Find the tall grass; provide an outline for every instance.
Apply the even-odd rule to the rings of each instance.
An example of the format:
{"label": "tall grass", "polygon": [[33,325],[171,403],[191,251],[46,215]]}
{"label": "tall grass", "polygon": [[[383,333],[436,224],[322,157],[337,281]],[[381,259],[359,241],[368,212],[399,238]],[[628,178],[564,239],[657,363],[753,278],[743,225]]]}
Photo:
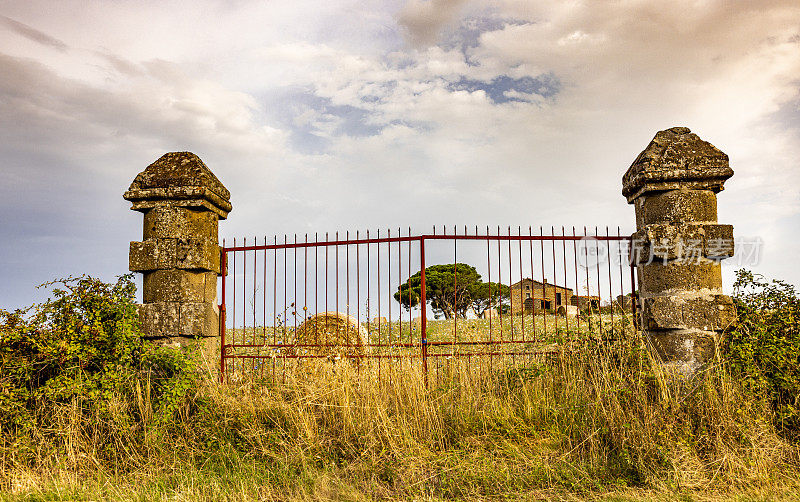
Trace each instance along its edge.
{"label": "tall grass", "polygon": [[20,497],[139,500],[173,498],[208,500],[229,499],[316,499],[536,497],[586,497],[612,492],[628,497],[686,494],[707,497],[792,497],[800,494],[800,451],[774,432],[768,403],[743,393],[720,364],[680,389],[666,383],[637,336],[621,342],[600,346],[590,343],[556,355],[499,360],[492,365],[452,361],[427,388],[420,370],[399,364],[381,368],[320,361],[305,363],[288,372],[284,384],[252,379],[221,385],[207,379],[191,392],[169,421],[160,417],[150,397],[148,381],[130,379],[131,392],[110,397],[105,403],[112,412],[97,414],[93,402],[76,399],[54,409],[40,409],[36,427],[24,435],[0,438],[0,500]]}

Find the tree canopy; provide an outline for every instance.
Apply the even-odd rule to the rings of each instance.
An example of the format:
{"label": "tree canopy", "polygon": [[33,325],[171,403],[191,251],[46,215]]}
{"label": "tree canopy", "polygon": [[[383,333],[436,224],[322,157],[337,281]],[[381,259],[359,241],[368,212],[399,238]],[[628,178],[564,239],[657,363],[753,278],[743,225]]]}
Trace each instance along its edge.
{"label": "tree canopy", "polygon": [[[471,307],[477,315],[481,315],[487,308],[499,306],[503,298],[508,299],[508,287],[497,283],[483,283],[475,267],[462,263],[443,265],[433,265],[425,269],[426,281],[426,299],[437,316],[442,315],[448,319],[455,317],[466,317],[467,312]],[[399,286],[398,290],[393,297],[407,309],[418,306],[421,298],[421,273],[417,272],[404,283]]]}

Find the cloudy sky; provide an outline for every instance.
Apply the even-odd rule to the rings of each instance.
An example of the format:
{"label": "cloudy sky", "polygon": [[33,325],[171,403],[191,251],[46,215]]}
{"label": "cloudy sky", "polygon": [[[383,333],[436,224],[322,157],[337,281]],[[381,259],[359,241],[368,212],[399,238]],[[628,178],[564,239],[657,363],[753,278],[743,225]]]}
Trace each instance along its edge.
{"label": "cloudy sky", "polygon": [[[627,233],[633,229],[633,210],[620,194],[622,174],[658,130],[683,124],[728,154],[735,174],[719,197],[720,221],[733,224],[737,238],[763,238],[761,263],[750,268],[800,285],[797,263],[800,223],[800,5],[796,0],[720,1],[478,1],[456,0],[336,1],[158,0],[74,1],[0,0],[0,306],[13,309],[41,298],[34,285],[58,277],[86,273],[110,280],[127,270],[128,241],[141,238],[141,217],[120,197],[137,173],[167,151],[190,150],[198,154],[232,192],[234,210],[220,229],[225,237],[403,226],[427,232],[432,225],[620,225]],[[728,282],[734,267],[724,269]]]}

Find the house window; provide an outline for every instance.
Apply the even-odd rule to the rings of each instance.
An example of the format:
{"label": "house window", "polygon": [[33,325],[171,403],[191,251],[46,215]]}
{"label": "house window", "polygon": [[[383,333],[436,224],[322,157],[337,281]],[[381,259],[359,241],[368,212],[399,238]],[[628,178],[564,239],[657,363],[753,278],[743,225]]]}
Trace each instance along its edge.
{"label": "house window", "polygon": [[531,298],[531,294],[530,293],[526,293],[526,297],[527,299]]}
{"label": "house window", "polygon": [[526,290],[530,290],[530,285],[527,285],[525,286]]}
{"label": "house window", "polygon": [[544,308],[547,310],[551,309],[551,302],[549,301],[545,301],[544,304]]}
{"label": "house window", "polygon": [[561,293],[559,293],[557,292],[555,296],[556,296],[556,305],[561,305],[562,303],[562,298]]}

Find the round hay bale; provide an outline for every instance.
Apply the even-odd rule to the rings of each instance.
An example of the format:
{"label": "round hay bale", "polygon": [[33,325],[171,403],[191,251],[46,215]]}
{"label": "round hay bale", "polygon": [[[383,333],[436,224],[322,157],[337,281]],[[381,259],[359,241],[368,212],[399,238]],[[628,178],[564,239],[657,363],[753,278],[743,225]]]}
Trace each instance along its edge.
{"label": "round hay bale", "polygon": [[296,347],[289,349],[296,354],[323,355],[344,357],[346,355],[363,355],[365,351],[364,345],[369,343],[369,335],[366,329],[352,316],[339,312],[322,312],[312,316],[305,321],[297,328],[293,342],[298,345],[330,345],[319,347]]}
{"label": "round hay bale", "polygon": [[557,311],[557,315],[564,317],[578,317],[578,307],[569,305],[563,306],[563,305],[558,307]]}

